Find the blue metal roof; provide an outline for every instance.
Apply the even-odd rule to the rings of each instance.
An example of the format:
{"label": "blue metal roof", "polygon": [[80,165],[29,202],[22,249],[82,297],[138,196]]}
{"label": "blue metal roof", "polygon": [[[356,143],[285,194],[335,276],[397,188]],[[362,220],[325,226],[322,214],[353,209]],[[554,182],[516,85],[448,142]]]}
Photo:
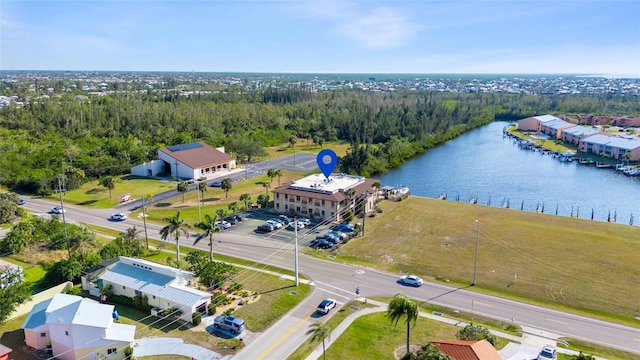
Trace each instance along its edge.
{"label": "blue metal roof", "polygon": [[587,143],[595,144],[604,145],[626,150],[632,150],[640,147],[640,140],[634,138],[614,136],[610,136],[602,134],[596,134],[582,140]]}
{"label": "blue metal roof", "polygon": [[22,329],[33,329],[46,323],[46,311],[49,304],[51,303],[52,299],[49,299],[34,305],[29,315],[25,321],[22,325]]}
{"label": "blue metal roof", "polygon": [[192,307],[201,303],[203,298],[209,298],[212,294],[183,286],[173,283],[175,279],[169,276],[158,274],[154,272],[122,263],[118,263],[112,268],[104,273],[100,278],[111,283],[127,287],[139,291],[148,296],[155,296],[177,304]]}
{"label": "blue metal roof", "polygon": [[573,127],[563,130],[563,133],[565,133],[577,136],[587,136],[592,135],[598,133],[598,130],[594,128],[577,125]]}
{"label": "blue metal roof", "polygon": [[570,123],[560,119],[555,119],[548,121],[544,122],[543,126],[551,128],[556,130],[567,126],[574,125]]}

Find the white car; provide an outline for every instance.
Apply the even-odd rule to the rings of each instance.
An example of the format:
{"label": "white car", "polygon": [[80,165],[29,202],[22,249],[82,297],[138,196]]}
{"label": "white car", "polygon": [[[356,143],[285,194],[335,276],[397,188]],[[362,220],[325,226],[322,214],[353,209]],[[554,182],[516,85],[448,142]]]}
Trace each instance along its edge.
{"label": "white car", "polygon": [[326,314],[332,309],[335,308],[337,303],[336,300],[332,299],[328,298],[330,299],[324,299],[319,305],[317,309],[317,311],[321,313]]}
{"label": "white car", "polygon": [[414,275],[409,275],[411,276],[404,276],[400,277],[399,282],[404,285],[414,286],[415,287],[419,287],[423,285],[423,280],[420,278]]}
{"label": "white car", "polygon": [[297,229],[299,230],[304,228],[305,226],[305,224],[300,222],[293,222],[288,224],[287,229],[294,230],[296,226],[296,225],[293,224],[297,224]]}
{"label": "white car", "polygon": [[123,213],[118,213],[116,214],[112,214],[111,216],[111,220],[116,221],[122,221],[127,220],[127,215]]}
{"label": "white car", "polygon": [[51,209],[51,212],[55,214],[61,214],[66,213],[66,210],[65,210],[61,207],[56,206]]}
{"label": "white car", "polygon": [[214,224],[214,226],[218,228],[222,227],[222,229],[229,229],[231,227],[231,223],[230,223],[226,221],[216,221]]}
{"label": "white car", "polygon": [[545,345],[539,354],[537,358],[537,360],[555,360],[557,355],[556,352],[556,348],[551,345]]}
{"label": "white car", "polygon": [[311,220],[307,218],[302,217],[297,219],[297,222],[300,223],[305,224],[303,225],[307,226],[311,225]]}
{"label": "white car", "polygon": [[267,220],[266,223],[271,225],[275,228],[273,229],[278,229],[282,228],[283,224],[277,221],[273,220]]}

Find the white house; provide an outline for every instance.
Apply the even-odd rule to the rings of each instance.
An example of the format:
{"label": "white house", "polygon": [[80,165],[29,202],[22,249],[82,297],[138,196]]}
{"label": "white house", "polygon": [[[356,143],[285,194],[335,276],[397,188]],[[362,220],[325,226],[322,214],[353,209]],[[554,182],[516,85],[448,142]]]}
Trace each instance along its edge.
{"label": "white house", "polygon": [[113,318],[114,306],[99,303],[90,299],[68,294],[56,294],[54,297],[34,305],[23,325],[26,345],[36,349],[51,348],[52,354],[56,358],[66,360],[86,359],[90,360],[107,359],[121,360],[125,358],[125,349],[133,345],[136,327],[131,325],[115,323]]}
{"label": "white house", "polygon": [[114,294],[126,296],[131,298],[147,296],[149,306],[156,308],[151,312],[154,314],[160,311],[171,308],[177,308],[182,312],[181,319],[188,322],[192,322],[192,314],[197,311],[203,314],[207,312],[208,305],[211,301],[211,294],[189,286],[193,283],[193,274],[189,272],[145,260],[120,256],[104,263],[82,276],[82,286],[84,290],[88,290],[93,296],[99,296],[99,290],[110,284]]}
{"label": "white house", "polygon": [[158,149],[158,160],[149,161],[131,168],[131,174],[138,176],[156,176],[160,173],[167,173],[183,179],[196,179],[212,177],[216,175],[219,171],[232,169],[236,167],[236,163],[235,159],[224,152],[224,147],[214,148],[202,142],[195,142],[191,143],[176,145]]}

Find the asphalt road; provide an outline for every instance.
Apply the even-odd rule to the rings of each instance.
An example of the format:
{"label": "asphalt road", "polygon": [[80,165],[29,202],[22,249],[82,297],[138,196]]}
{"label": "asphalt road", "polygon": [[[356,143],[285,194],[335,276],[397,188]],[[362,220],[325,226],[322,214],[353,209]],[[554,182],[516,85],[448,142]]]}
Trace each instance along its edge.
{"label": "asphalt road", "polygon": [[[477,293],[470,288],[458,288],[436,283],[427,283],[420,288],[405,287],[395,283],[400,274],[393,274],[362,267],[331,262],[301,254],[299,258],[299,271],[315,282],[315,288],[312,295],[286,316],[242,350],[240,358],[267,359],[283,359],[306,339],[305,331],[314,320],[314,310],[322,298],[331,297],[343,303],[355,297],[354,288],[360,287],[360,296],[392,296],[401,291],[418,300],[547,331],[558,335],[577,339],[640,354],[640,329],[616,324]],[[216,236],[215,253],[256,261],[256,266],[267,264],[290,270],[294,270],[294,248],[290,230],[283,230],[265,235],[254,234],[254,228],[263,220],[251,220],[251,215],[248,220]],[[65,206],[67,221],[92,224],[124,231],[134,225],[142,229],[142,220],[130,218],[122,222],[112,222],[107,220],[114,209],[93,209]],[[32,211],[45,213],[58,204],[26,198],[27,202],[24,207]],[[148,224],[148,233],[150,238],[158,239],[161,225]],[[202,242],[197,247],[208,251],[207,242]],[[182,242],[183,248],[192,244],[191,240]],[[483,284],[480,277],[478,284]]]}

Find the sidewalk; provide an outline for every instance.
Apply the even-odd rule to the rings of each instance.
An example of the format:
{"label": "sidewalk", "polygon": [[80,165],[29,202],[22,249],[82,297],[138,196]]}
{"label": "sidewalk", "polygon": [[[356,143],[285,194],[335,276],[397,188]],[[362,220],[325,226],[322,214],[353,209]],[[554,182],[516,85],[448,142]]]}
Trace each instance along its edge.
{"label": "sidewalk", "polygon": [[[491,334],[501,338],[507,339],[511,342],[501,350],[499,352],[504,360],[519,360],[535,358],[542,347],[547,344],[556,346],[557,342],[557,335],[532,328],[522,326],[523,333],[522,337],[495,330],[490,330]],[[326,348],[329,348],[333,342],[337,340],[348,327],[359,317],[378,312],[386,312],[388,304],[374,300],[361,298],[361,302],[366,300],[366,303],[376,305],[376,307],[359,310],[351,314],[336,327],[331,333],[330,337],[325,340]],[[437,315],[420,312],[419,316],[432,320],[444,322],[461,328],[470,325],[465,322]],[[305,360],[317,360],[322,356],[323,352],[322,344],[321,342]],[[559,353],[571,355],[578,355],[578,352],[562,348],[558,348]]]}

